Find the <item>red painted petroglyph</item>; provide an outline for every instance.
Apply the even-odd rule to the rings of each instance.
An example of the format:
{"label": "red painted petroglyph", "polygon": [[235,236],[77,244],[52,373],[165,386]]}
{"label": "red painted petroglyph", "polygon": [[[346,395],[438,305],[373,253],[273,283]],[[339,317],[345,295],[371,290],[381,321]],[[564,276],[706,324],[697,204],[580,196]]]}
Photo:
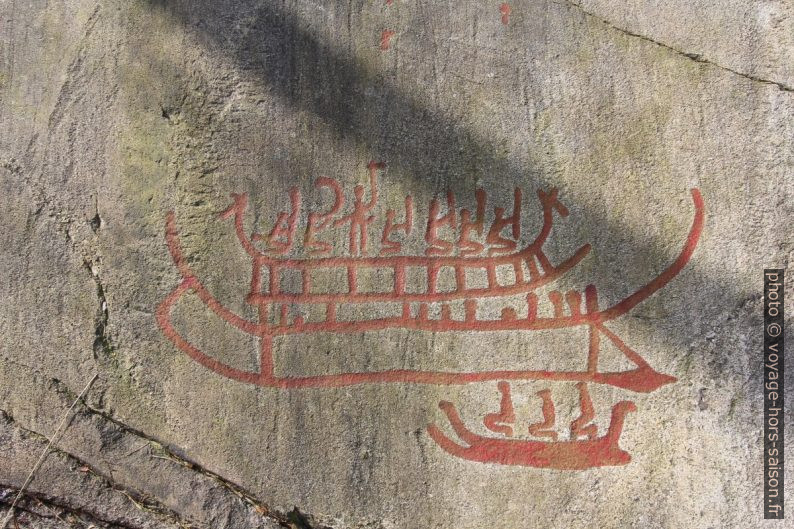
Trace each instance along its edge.
{"label": "red painted petroglyph", "polygon": [[509,18],[511,13],[511,9],[510,5],[506,3],[502,3],[500,6],[501,20],[502,24],[507,25],[509,24]]}
{"label": "red painted petroglyph", "polygon": [[254,234],[252,240],[266,241],[269,249],[275,255],[284,255],[290,251],[294,242],[294,235],[297,227],[298,215],[301,203],[301,192],[294,187],[290,192],[291,212],[279,212],[275,225],[268,236],[264,237],[258,234]]}
{"label": "red painted petroglyph", "polygon": [[537,396],[542,399],[542,407],[543,421],[528,425],[528,434],[535,437],[548,437],[556,441],[558,434],[552,429],[556,421],[555,408],[551,396],[551,392],[548,388],[537,392]]}
{"label": "red painted petroglyph", "polygon": [[395,211],[392,209],[387,210],[386,217],[386,224],[383,231],[381,241],[381,255],[386,255],[400,253],[402,249],[402,243],[391,239],[392,233],[396,231],[402,231],[406,236],[410,235],[413,225],[413,200],[410,195],[405,197],[405,211],[403,223],[394,224]]}
{"label": "red painted petroglyph", "polygon": [[[516,189],[514,196],[514,212],[510,217],[504,218],[504,209],[500,207],[495,209],[495,219],[487,235],[486,242],[492,246],[488,251],[488,255],[493,255],[509,253],[513,252],[516,248],[516,241],[520,236],[520,224],[521,200],[522,194],[520,189]],[[507,227],[511,227],[512,239],[509,239],[502,236],[502,231]]]}
{"label": "red painted petroglyph", "polygon": [[485,211],[487,196],[486,192],[479,188],[475,193],[476,205],[475,220],[472,222],[470,210],[466,209],[461,209],[461,215],[460,238],[458,243],[461,250],[460,255],[465,257],[475,255],[479,255],[483,251],[484,245],[472,239],[472,234],[479,236],[483,235]]}
{"label": "red painted petroglyph", "polygon": [[454,431],[468,446],[459,444],[450,438],[434,425],[428,425],[428,433],[443,450],[455,456],[472,461],[490,463],[570,470],[581,470],[601,466],[624,465],[630,461],[631,455],[619,448],[619,438],[622,431],[625,415],[637,409],[631,401],[622,401],[613,406],[610,424],[606,435],[591,440],[547,441],[490,438],[479,435],[469,430],[459,416],[453,404],[443,400],[439,406],[446,415]]}
{"label": "red painted petroglyph", "polygon": [[393,30],[384,29],[381,34],[380,49],[385,51],[389,49],[390,45],[391,38],[396,34]]}
{"label": "red painted petroglyph", "polygon": [[349,248],[350,254],[354,256],[366,253],[368,236],[368,226],[374,220],[374,216],[368,214],[373,210],[378,200],[377,179],[376,171],[385,167],[385,164],[372,161],[368,166],[370,177],[370,200],[365,202],[363,198],[365,191],[364,186],[360,185],[355,186],[354,190],[355,198],[353,212],[333,222],[333,226],[338,227],[350,222],[349,241]]}
{"label": "red painted petroglyph", "polygon": [[513,437],[513,430],[512,425],[515,421],[515,417],[510,390],[510,385],[506,382],[502,381],[498,383],[497,387],[501,394],[500,411],[496,413],[487,414],[484,418],[483,423],[488,429],[498,433],[501,433],[509,437]]}
{"label": "red painted petroglyph", "polygon": [[591,440],[595,438],[597,434],[597,425],[591,423],[595,416],[595,411],[585,382],[580,382],[576,384],[579,391],[579,401],[581,413],[579,417],[572,422],[570,428],[570,434],[572,440],[584,436]]}
{"label": "red painted petroglyph", "polygon": [[[402,242],[411,232],[416,220],[413,197],[405,197],[403,222],[395,223],[396,212],[389,208],[377,249],[368,243],[379,199],[377,178],[385,163],[369,163],[369,199],[364,186],[355,186],[353,202],[346,212],[342,188],[333,178],[319,177],[313,186],[330,202],[306,214],[307,222],[303,238],[295,237],[302,207],[300,190],[289,190],[290,209],[279,213],[269,235],[247,235],[244,220],[249,198],[244,194],[232,195],[233,204],[219,216],[232,221],[237,238],[252,262],[250,290],[246,299],[258,312],[257,320],[247,320],[228,310],[204,287],[182,254],[174,212],[166,215],[166,242],[182,280],[157,308],[156,320],[167,338],[196,362],[228,378],[265,387],[284,388],[339,387],[370,383],[405,383],[447,385],[496,381],[500,396],[499,411],[484,416],[483,427],[504,437],[485,437],[466,429],[453,404],[443,401],[440,406],[463,445],[454,441],[433,424],[427,431],[445,452],[473,461],[554,468],[577,469],[628,463],[630,456],[619,448],[618,442],[625,415],[636,408],[627,400],[614,405],[607,433],[600,437],[587,384],[605,384],[635,392],[651,392],[676,379],[656,371],[606,325],[624,314],[668,284],[688,263],[697,245],[703,225],[704,207],[699,191],[693,188],[694,220],[678,257],[654,279],[610,307],[600,309],[596,286],[588,285],[583,291],[549,292],[547,298],[554,311],[551,316],[539,316],[537,289],[567,273],[589,253],[590,245],[584,245],[555,265],[542,250],[551,232],[555,216],[569,216],[555,189],[537,192],[543,223],[533,241],[519,249],[522,190],[514,191],[512,214],[506,217],[504,208],[494,207],[491,224],[486,230],[487,192],[475,190],[476,213],[463,208],[458,215],[454,193],[432,199],[428,205],[424,255],[402,255]],[[587,353],[581,371],[532,370],[456,371],[399,369],[292,377],[275,375],[273,337],[317,333],[357,334],[394,328],[433,332],[531,331],[583,327],[588,333]],[[259,339],[259,370],[253,371],[234,368],[206,354],[177,331],[171,320],[172,307],[189,292],[198,297],[213,312],[230,325]],[[551,389],[538,391],[543,419],[517,431],[509,381],[576,382],[581,413],[570,425],[570,440],[558,440]],[[399,314],[362,320],[338,320],[336,311],[341,304],[401,303]],[[477,319],[478,299],[525,295],[528,315],[519,317],[514,308],[505,308],[498,320]],[[623,371],[603,372],[598,369],[599,346],[606,339],[635,366]],[[311,283],[312,272],[339,271],[347,283],[336,292],[314,292]],[[389,272],[390,282],[377,292],[359,290],[358,277],[373,268]],[[333,228],[347,230],[347,255],[331,255],[333,246],[318,237]],[[294,304],[325,307],[322,321],[307,321],[300,315],[290,321],[288,307]],[[300,275],[300,292],[282,292],[279,285],[282,272]],[[418,291],[407,284],[407,269],[424,271],[428,286]],[[497,280],[497,267],[511,267],[515,280],[502,285]],[[469,285],[466,279],[468,272],[484,273],[485,285]],[[454,285],[440,286],[441,269],[451,268]],[[465,305],[462,319],[453,318],[450,303],[457,300]],[[440,317],[430,318],[428,306],[432,303],[441,305]],[[290,257],[299,250],[295,241],[301,239],[306,257]],[[524,431],[536,439],[520,439]]]}
{"label": "red painted petroglyph", "polygon": [[430,256],[445,255],[451,254],[454,248],[453,243],[442,238],[439,233],[442,228],[448,227],[450,231],[454,231],[456,226],[456,220],[455,197],[451,190],[446,197],[446,213],[440,214],[441,206],[438,198],[433,198],[430,204],[427,228],[425,237],[428,247],[425,253]]}
{"label": "red painted petroglyph", "polygon": [[319,189],[324,188],[330,189],[334,194],[334,202],[330,209],[324,213],[313,212],[309,213],[307,228],[304,237],[304,246],[310,254],[315,255],[328,254],[332,249],[331,244],[317,240],[317,235],[331,225],[334,216],[338,214],[344,204],[344,197],[340,185],[334,180],[327,177],[319,177],[315,182],[315,187]]}

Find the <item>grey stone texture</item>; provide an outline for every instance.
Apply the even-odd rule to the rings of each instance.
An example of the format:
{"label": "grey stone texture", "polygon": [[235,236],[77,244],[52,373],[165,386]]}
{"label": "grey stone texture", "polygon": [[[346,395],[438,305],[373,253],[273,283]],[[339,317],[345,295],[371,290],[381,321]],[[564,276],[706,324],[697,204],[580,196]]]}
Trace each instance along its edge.
{"label": "grey stone texture", "polygon": [[[0,10],[0,516],[74,399],[95,372],[99,378],[31,484],[17,516],[19,527],[386,528],[735,528],[791,526],[762,519],[762,269],[790,267],[794,195],[794,4],[790,1],[653,2],[512,0],[504,22],[500,1],[418,1],[4,0]],[[438,402],[454,402],[468,426],[485,436],[482,417],[500,406],[495,381],[456,386],[398,383],[296,389],[269,388],[232,380],[195,362],[168,340],[155,320],[158,305],[182,280],[165,242],[166,214],[173,210],[186,260],[212,295],[245,318],[257,315],[247,300],[252,263],[235,238],[233,223],[217,216],[232,203],[230,193],[248,193],[245,231],[268,232],[296,186],[305,199],[295,238],[302,240],[309,208],[326,210],[330,195],[312,187],[320,175],[338,179],[350,205],[355,184],[368,186],[367,162],[385,161],[369,244],[377,250],[387,208],[400,209],[408,193],[416,206],[416,227],[403,249],[422,256],[429,201],[453,190],[459,207],[475,208],[475,189],[487,189],[489,216],[496,205],[510,211],[516,186],[525,193],[521,241],[530,243],[542,223],[536,190],[556,188],[570,215],[556,220],[545,250],[555,264],[588,242],[592,250],[570,274],[539,292],[541,313],[549,315],[548,293],[597,285],[601,307],[611,306],[647,283],[678,256],[693,221],[692,188],[699,188],[705,203],[705,227],[690,262],[666,287],[609,326],[656,370],[678,380],[646,394],[603,385],[590,388],[602,434],[612,405],[627,398],[638,406],[627,418],[619,445],[633,457],[628,465],[566,470],[472,462],[446,453],[427,434],[432,422],[452,436]],[[296,335],[275,340],[276,373],[285,376],[385,369],[579,369],[587,356],[587,335],[578,331],[427,332],[397,329],[364,333]],[[257,341],[216,318],[195,295],[185,295],[172,312],[175,325],[206,353],[238,369],[258,369]],[[552,389],[561,436],[580,410],[572,382],[525,381],[512,383],[519,437],[541,416],[537,390]],[[345,226],[328,231],[337,256],[349,251]],[[604,369],[627,367],[617,349],[603,346]],[[483,300],[481,317],[495,319],[503,307]],[[361,283],[375,288],[385,280],[376,275]],[[789,345],[794,309],[787,299]],[[384,50],[383,30],[394,32]]]}

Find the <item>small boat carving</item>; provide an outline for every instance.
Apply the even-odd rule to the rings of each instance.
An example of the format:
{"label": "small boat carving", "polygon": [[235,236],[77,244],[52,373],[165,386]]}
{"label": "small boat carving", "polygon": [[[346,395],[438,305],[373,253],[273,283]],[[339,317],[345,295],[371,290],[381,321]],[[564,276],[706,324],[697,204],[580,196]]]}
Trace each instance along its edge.
{"label": "small boat carving", "polygon": [[428,434],[447,453],[466,460],[487,463],[567,470],[581,470],[594,467],[624,465],[631,461],[631,455],[619,447],[619,441],[626,413],[637,411],[635,404],[630,401],[621,401],[613,406],[609,428],[603,436],[591,439],[561,441],[557,440],[545,441],[486,437],[474,433],[465,426],[453,404],[447,401],[441,401],[438,406],[443,411],[456,434],[467,445],[461,445],[447,436],[434,424],[428,425]]}

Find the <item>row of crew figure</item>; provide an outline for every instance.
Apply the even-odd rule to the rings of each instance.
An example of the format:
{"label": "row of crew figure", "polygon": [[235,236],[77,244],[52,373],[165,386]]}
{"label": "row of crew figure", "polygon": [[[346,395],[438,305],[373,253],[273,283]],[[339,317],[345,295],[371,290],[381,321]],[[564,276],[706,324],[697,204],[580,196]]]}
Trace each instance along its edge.
{"label": "row of crew figure", "polygon": [[[511,396],[509,383],[502,381],[497,386],[501,396],[500,408],[499,412],[487,414],[483,420],[483,424],[490,430],[511,438],[514,434],[513,427],[516,419]],[[595,416],[593,405],[588,391],[586,382],[580,382],[576,384],[579,394],[580,416],[570,424],[570,439],[575,440],[583,437],[589,440],[597,437],[597,425],[592,423]],[[558,433],[553,429],[556,420],[554,403],[553,403],[550,389],[543,389],[535,394],[541,398],[543,420],[529,425],[528,432],[530,436],[550,439],[555,442],[558,438]]]}
{"label": "row of crew figure", "polygon": [[[430,201],[424,238],[426,243],[425,254],[429,256],[451,255],[457,250],[461,257],[479,256],[487,248],[488,256],[508,254],[515,251],[521,232],[521,215],[522,191],[516,187],[512,214],[507,216],[504,207],[494,207],[494,219],[486,232],[485,225],[487,194],[482,188],[475,191],[476,208],[474,214],[468,209],[462,209],[458,218],[455,196],[450,190],[446,195],[445,204],[436,196]],[[363,185],[355,185],[352,209],[348,214],[338,216],[346,201],[340,185],[336,180],[326,177],[317,178],[314,185],[317,190],[328,189],[333,195],[333,202],[330,208],[323,212],[310,211],[303,239],[303,247],[312,256],[328,255],[332,249],[331,244],[318,238],[319,234],[326,229],[348,226],[349,242],[349,252],[351,256],[367,256],[369,228],[375,217],[371,214],[377,205],[379,197],[377,171],[385,168],[385,163],[371,161],[368,165],[370,181],[370,198],[365,200],[365,189]],[[283,211],[278,214],[274,226],[267,235],[253,234],[252,239],[264,243],[271,255],[285,255],[293,248],[301,209],[302,196],[299,188],[293,188],[289,191],[290,201],[290,212]],[[381,235],[379,255],[393,255],[402,252],[402,242],[394,238],[395,233],[402,232],[406,238],[414,228],[414,208],[412,195],[405,196],[403,220],[399,223],[395,219],[397,214],[393,208],[386,211],[386,221]],[[444,228],[459,234],[456,241],[447,240],[441,233]],[[484,244],[476,239],[484,237]],[[509,227],[509,238],[504,233]]]}

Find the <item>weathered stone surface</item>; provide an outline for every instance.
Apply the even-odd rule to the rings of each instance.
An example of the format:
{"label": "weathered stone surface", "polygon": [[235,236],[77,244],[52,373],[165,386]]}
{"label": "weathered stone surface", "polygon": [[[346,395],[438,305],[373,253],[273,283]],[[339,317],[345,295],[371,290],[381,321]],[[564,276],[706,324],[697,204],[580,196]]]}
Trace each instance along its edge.
{"label": "weathered stone surface", "polygon": [[[35,0],[0,4],[0,223],[0,337],[0,504],[21,484],[71,401],[95,372],[100,377],[29,490],[30,522],[35,527],[63,527],[30,498],[107,526],[475,528],[488,527],[765,527],[761,510],[761,276],[763,268],[790,266],[794,148],[792,5],[786,2],[656,3],[517,1],[502,9],[499,2],[271,2]],[[575,471],[473,462],[447,453],[429,436],[429,423],[455,438],[438,402],[451,401],[472,431],[493,437],[482,418],[500,408],[499,378],[465,385],[397,382],[306,388],[264,387],[231,378],[197,363],[170,341],[157,318],[158,306],[183,280],[166,243],[166,215],[171,211],[187,264],[218,302],[245,318],[256,319],[256,307],[248,303],[252,262],[235,237],[233,218],[218,218],[234,202],[229,194],[248,194],[243,231],[268,234],[280,212],[290,212],[290,189],[296,187],[303,196],[292,255],[300,259],[309,212],[327,212],[334,193],[314,186],[321,175],[339,181],[349,214],[356,184],[370,191],[367,163],[384,160],[367,251],[377,254],[388,208],[401,223],[405,195],[413,196],[415,222],[402,253],[425,255],[429,202],[453,191],[458,209],[476,210],[475,190],[487,191],[485,232],[499,206],[512,213],[515,187],[524,190],[520,245],[531,243],[543,223],[537,191],[556,188],[569,216],[556,214],[544,252],[555,265],[589,242],[591,250],[570,274],[538,290],[540,318],[555,315],[548,293],[597,286],[600,308],[612,306],[659,275],[680,254],[696,214],[690,189],[698,188],[705,204],[705,224],[690,261],[665,287],[608,326],[652,367],[678,380],[647,393],[590,383],[599,435],[605,433],[613,404],[630,399],[638,410],[627,415],[619,446],[631,455],[630,463]],[[402,328],[345,334],[303,333],[274,339],[274,375],[292,377],[393,369],[462,372],[504,370],[582,371],[588,361],[588,329],[435,332],[409,329]],[[240,371],[259,371],[258,340],[223,322],[189,290],[172,308],[173,327],[207,355]],[[561,440],[581,410],[573,381],[534,380],[511,383],[518,438],[542,418],[538,390],[551,389]],[[507,305],[526,318],[526,299],[481,300],[476,318],[498,321]],[[601,372],[634,368],[617,347],[602,335]],[[323,232],[337,257],[351,253],[348,223]],[[392,306],[338,307],[338,318],[385,317]],[[392,281],[387,271],[360,272],[359,289],[375,291]],[[316,288],[335,289],[347,278],[316,277]],[[287,316],[325,317],[293,302]],[[408,278],[406,291],[424,289],[422,273]],[[450,307],[451,319],[465,318],[461,299]],[[283,289],[300,290],[300,277],[284,278]],[[429,319],[444,318],[438,304],[428,307]],[[512,282],[510,270],[499,269],[498,283]],[[409,320],[422,320],[415,303]]]}

